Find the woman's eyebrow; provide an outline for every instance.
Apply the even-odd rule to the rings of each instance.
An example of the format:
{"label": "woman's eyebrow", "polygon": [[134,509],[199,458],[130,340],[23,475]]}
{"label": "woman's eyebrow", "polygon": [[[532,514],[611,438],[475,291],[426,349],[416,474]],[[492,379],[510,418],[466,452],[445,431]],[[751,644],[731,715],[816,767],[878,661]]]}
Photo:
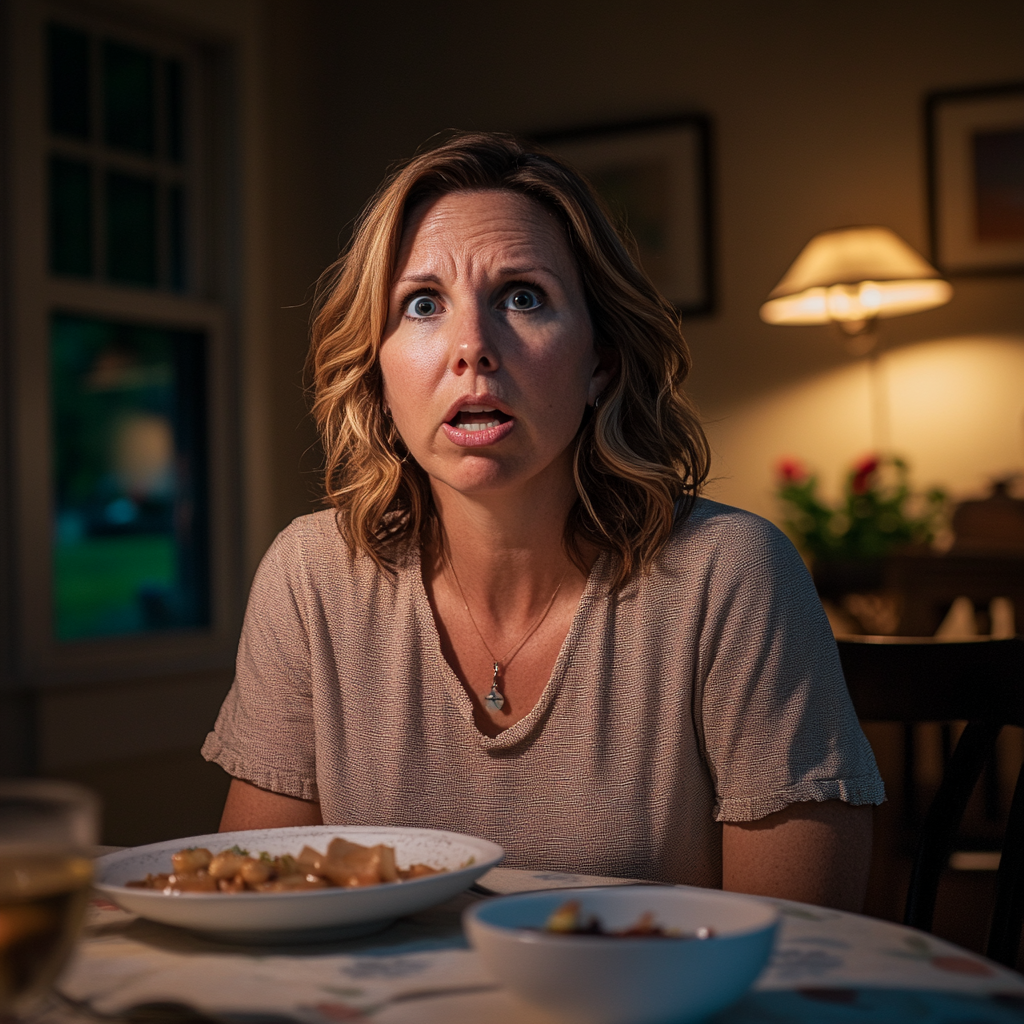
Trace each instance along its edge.
{"label": "woman's eyebrow", "polygon": [[543,272],[564,284],[563,280],[557,272],[545,265],[541,264],[505,267],[499,269],[499,275],[503,277],[517,277],[531,274],[539,272]]}
{"label": "woman's eyebrow", "polygon": [[404,275],[394,283],[394,288],[407,283],[430,283],[441,284],[440,279],[435,275],[427,273],[428,274],[408,274]]}
{"label": "woman's eyebrow", "polygon": [[[513,279],[541,272],[553,277],[564,287],[565,283],[560,275],[548,266],[541,264],[510,266],[499,268],[497,272],[499,277]],[[404,275],[393,283],[392,289],[397,290],[408,284],[434,284],[440,287],[443,283],[439,277],[431,273],[415,274],[404,274]]]}

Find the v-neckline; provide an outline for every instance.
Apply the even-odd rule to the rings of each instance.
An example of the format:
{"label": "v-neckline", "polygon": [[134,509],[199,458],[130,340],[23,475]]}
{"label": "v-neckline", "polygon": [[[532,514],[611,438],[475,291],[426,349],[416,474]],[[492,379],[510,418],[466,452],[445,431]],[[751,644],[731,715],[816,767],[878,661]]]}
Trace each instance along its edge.
{"label": "v-neckline", "polygon": [[606,580],[609,555],[607,551],[600,551],[591,568],[583,591],[545,687],[537,701],[526,715],[493,737],[482,732],[476,723],[473,705],[464,685],[445,656],[441,646],[440,634],[423,578],[421,548],[413,544],[411,569],[414,577],[414,597],[417,614],[429,625],[430,651],[436,669],[456,707],[471,730],[479,746],[485,750],[501,750],[513,747],[529,737],[546,715],[563,682],[570,659],[582,631],[582,624],[597,600],[602,586],[607,590]]}

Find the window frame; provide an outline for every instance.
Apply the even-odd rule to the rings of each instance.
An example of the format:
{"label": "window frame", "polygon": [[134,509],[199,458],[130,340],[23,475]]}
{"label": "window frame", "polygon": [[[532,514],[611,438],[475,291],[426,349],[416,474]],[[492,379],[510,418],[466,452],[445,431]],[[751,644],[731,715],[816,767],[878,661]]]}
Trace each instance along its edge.
{"label": "window frame", "polygon": [[[8,584],[14,652],[13,676],[21,684],[44,686],[205,670],[228,666],[233,659],[240,617],[240,491],[236,336],[237,292],[230,275],[213,273],[228,262],[233,232],[231,148],[217,141],[231,137],[226,97],[231,54],[227,41],[180,37],[183,49],[196,54],[193,109],[198,115],[186,141],[194,160],[188,229],[194,261],[189,263],[189,292],[117,285],[104,281],[102,265],[91,280],[55,276],[49,270],[48,165],[53,148],[48,130],[46,98],[46,26],[52,20],[148,46],[156,33],[126,16],[85,13],[41,0],[10,0],[5,38],[9,79],[6,91],[7,120],[6,307],[8,441],[7,489],[12,544]],[[54,503],[49,347],[50,318],[55,313],[90,316],[173,329],[204,331],[207,341],[207,460],[209,515],[209,626],[60,642],[54,632],[52,540]],[[161,51],[177,35],[160,27]]]}

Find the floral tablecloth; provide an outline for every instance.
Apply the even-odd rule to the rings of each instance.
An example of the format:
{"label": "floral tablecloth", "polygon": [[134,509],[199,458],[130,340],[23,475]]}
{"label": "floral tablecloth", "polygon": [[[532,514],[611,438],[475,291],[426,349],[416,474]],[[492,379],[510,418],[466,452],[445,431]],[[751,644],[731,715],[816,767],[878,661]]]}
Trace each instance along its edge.
{"label": "floral tablecloth", "polygon": [[[226,1024],[273,1024],[283,1018],[308,1024],[370,1020],[384,1024],[470,1024],[531,1024],[550,1021],[518,1003],[495,982],[467,944],[460,925],[461,910],[476,897],[466,894],[449,903],[400,921],[377,935],[330,945],[276,948],[228,946],[137,918],[101,901],[93,907],[84,940],[60,985],[64,995],[102,1014],[123,1014],[156,1004],[183,1004]],[[797,1021],[974,1024],[1024,1022],[1024,977],[931,936],[876,919],[775,900],[782,913],[782,925],[769,966],[744,1000],[717,1018],[723,1024],[772,1024]],[[498,868],[480,881],[498,892],[612,883],[620,881],[552,872],[525,872]]]}

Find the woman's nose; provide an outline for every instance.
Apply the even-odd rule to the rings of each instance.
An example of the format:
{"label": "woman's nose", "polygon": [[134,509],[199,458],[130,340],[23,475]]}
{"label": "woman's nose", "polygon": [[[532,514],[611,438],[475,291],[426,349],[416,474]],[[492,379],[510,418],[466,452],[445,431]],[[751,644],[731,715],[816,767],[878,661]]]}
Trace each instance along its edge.
{"label": "woman's nose", "polygon": [[494,325],[490,323],[489,310],[477,306],[458,312],[451,322],[452,336],[451,340],[450,369],[456,374],[461,375],[468,372],[481,373],[492,373],[498,369],[500,360],[494,337]]}

